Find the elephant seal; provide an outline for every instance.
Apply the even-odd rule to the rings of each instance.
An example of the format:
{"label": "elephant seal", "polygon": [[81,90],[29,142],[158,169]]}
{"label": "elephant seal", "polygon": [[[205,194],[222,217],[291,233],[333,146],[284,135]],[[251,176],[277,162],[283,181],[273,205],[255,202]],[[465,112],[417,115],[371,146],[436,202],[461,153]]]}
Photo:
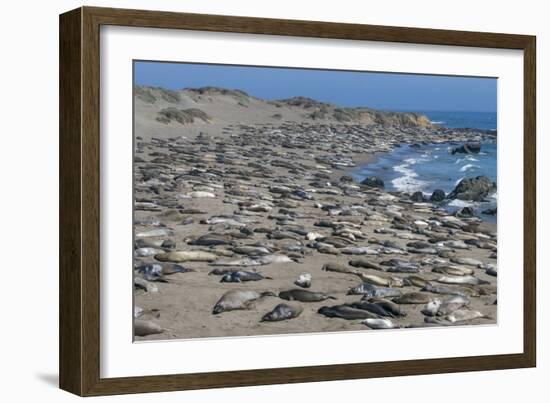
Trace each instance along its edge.
{"label": "elephant seal", "polygon": [[293,261],[287,255],[274,254],[270,254],[272,255],[267,255],[255,257],[244,257],[239,259],[229,260],[225,260],[223,259],[211,261],[209,264],[213,266],[256,266],[265,265],[273,263],[288,263]]}
{"label": "elephant seal", "polygon": [[367,311],[372,313],[378,316],[387,317],[395,317],[393,313],[387,310],[381,305],[371,302],[365,301],[362,301],[349,304],[351,307]]}
{"label": "elephant seal", "polygon": [[451,262],[458,264],[470,266],[478,267],[483,264],[482,262],[478,260],[473,258],[461,257],[457,257],[455,258],[450,258]]}
{"label": "elephant seal", "polygon": [[437,298],[427,303],[425,307],[420,312],[426,316],[428,316],[432,317],[436,316],[442,304],[441,300]]}
{"label": "elephant seal", "polygon": [[475,310],[463,309],[459,309],[448,315],[443,318],[452,323],[465,321],[486,317],[485,315],[480,312]]}
{"label": "elephant seal", "polygon": [[347,305],[337,305],[333,306],[324,306],[319,309],[318,313],[328,317],[334,317],[349,320],[363,319],[372,318],[378,318],[378,315],[365,310],[360,309]]}
{"label": "elephant seal", "polygon": [[468,298],[461,296],[455,296],[447,299],[443,301],[440,307],[437,312],[437,316],[446,316],[450,315],[456,311],[470,304]]}
{"label": "elephant seal", "polygon": [[300,289],[290,289],[292,290],[283,291],[279,293],[279,298],[290,301],[294,300],[302,302],[316,302],[323,301],[327,299],[337,299],[334,297],[326,294],[322,292],[316,292]]}
{"label": "elephant seal", "polygon": [[[374,298],[370,298],[366,299],[369,302],[374,303],[382,307],[388,312],[392,313],[395,317],[402,317],[407,316],[406,312],[402,311],[401,307],[397,304],[391,301],[384,298],[376,297],[372,297]],[[362,300],[365,300],[364,296]]]}
{"label": "elephant seal", "polygon": [[134,277],[134,288],[143,290],[146,292],[155,293],[159,291],[157,286],[148,281],[143,278],[135,276]]}
{"label": "elephant seal", "polygon": [[153,334],[160,334],[165,330],[161,326],[154,322],[146,320],[134,319],[134,336],[145,336]]}
{"label": "elephant seal", "polygon": [[260,292],[245,290],[230,290],[223,294],[214,307],[212,313],[217,314],[228,311],[235,310],[240,310],[251,309],[253,301],[268,296],[275,296],[275,294],[271,292]]}
{"label": "elephant seal", "polygon": [[428,295],[423,293],[417,292],[410,292],[393,299],[393,301],[399,304],[426,304],[430,302],[432,298]]}
{"label": "elephant seal", "polygon": [[496,277],[497,275],[497,265],[491,263],[487,264],[484,264],[478,267],[485,270],[486,274]]}
{"label": "elephant seal", "polygon": [[268,255],[272,253],[267,247],[261,246],[246,245],[242,246],[238,246],[232,249],[234,253],[241,254],[250,256],[267,255]]}
{"label": "elephant seal", "polygon": [[396,288],[383,287],[379,287],[369,283],[363,283],[348,290],[347,295],[364,295],[370,297],[396,297],[402,294],[400,290]]}
{"label": "elephant seal", "polygon": [[189,240],[187,243],[190,245],[205,246],[228,245],[232,245],[234,242],[231,236],[224,234],[216,234],[212,233],[214,234],[209,234],[203,235],[195,239]]}
{"label": "elephant seal", "polygon": [[167,265],[163,265],[156,263],[149,263],[138,266],[136,270],[143,276],[143,278],[149,281],[153,281],[168,282],[163,276],[177,273],[181,273],[194,272],[195,270],[188,268],[182,266],[177,264]]}
{"label": "elephant seal", "polygon": [[141,247],[134,250],[134,257],[146,257],[153,256],[157,254],[162,253],[165,251],[163,250],[158,248],[152,247]]}
{"label": "elephant seal", "polygon": [[404,285],[409,286],[413,286],[421,288],[424,287],[431,285],[430,281],[418,275],[411,275],[403,279],[403,281]]}
{"label": "elephant seal", "polygon": [[378,289],[378,287],[370,283],[362,283],[357,286],[352,287],[348,290],[347,295],[362,295],[366,294],[371,293]]}
{"label": "elephant seal", "polygon": [[433,266],[432,272],[442,274],[453,276],[460,276],[471,275],[474,273],[474,269],[449,264],[437,264]]}
{"label": "elephant seal", "polygon": [[155,229],[143,232],[139,232],[134,235],[138,238],[155,237],[171,236],[173,235],[173,231],[169,229],[165,228],[161,228],[159,229]]}
{"label": "elephant seal", "polygon": [[468,305],[470,302],[466,297],[460,296],[453,296],[442,301],[438,299],[435,299],[426,304],[425,308],[421,311],[424,315],[433,317],[434,315],[439,317],[443,316],[447,317],[456,311]]}
{"label": "elephant seal", "polygon": [[481,279],[477,277],[469,275],[462,276],[456,276],[458,277],[450,276],[443,276],[435,280],[440,283],[447,284],[453,284],[476,285],[482,285],[489,284],[489,282]]}
{"label": "elephant seal", "polygon": [[355,274],[364,282],[379,286],[388,287],[403,287],[404,283],[402,279],[398,277],[391,277],[387,278],[375,275],[362,273],[357,271]]}
{"label": "elephant seal", "polygon": [[361,323],[374,330],[383,329],[392,329],[396,327],[390,319],[384,318],[369,318],[361,322]]}
{"label": "elephant seal", "polygon": [[219,282],[237,282],[258,281],[264,279],[273,279],[270,277],[264,276],[257,272],[243,271],[238,270],[236,271],[230,271],[224,274]]}
{"label": "elephant seal", "polygon": [[163,253],[155,255],[155,259],[162,262],[174,262],[176,263],[192,261],[205,262],[211,262],[219,258],[217,255],[213,253],[201,251],[171,251],[173,252]]}
{"label": "elephant seal", "polygon": [[147,239],[139,238],[141,239],[136,239],[135,244],[135,249],[147,247],[156,248],[171,248],[171,243],[167,240],[161,239]]}
{"label": "elephant seal", "polygon": [[304,288],[308,288],[312,285],[311,284],[312,277],[310,273],[303,273],[295,280],[294,284]]}
{"label": "elephant seal", "polygon": [[267,313],[261,318],[261,322],[270,321],[280,321],[295,318],[299,316],[304,309],[300,306],[296,305],[292,305],[281,303],[276,306],[273,310]]}
{"label": "elephant seal", "polygon": [[323,264],[322,270],[331,272],[335,272],[347,274],[355,274],[355,270],[349,268],[349,267],[336,263],[328,263],[324,265]]}
{"label": "elephant seal", "polygon": [[446,287],[429,285],[425,285],[427,286],[421,288],[421,291],[429,292],[437,294],[447,295],[451,295],[466,296],[465,292],[462,291],[457,289]]}
{"label": "elephant seal", "polygon": [[380,271],[384,271],[382,267],[374,263],[373,263],[366,259],[354,259],[349,261],[349,265],[355,267],[361,268],[372,269]]}

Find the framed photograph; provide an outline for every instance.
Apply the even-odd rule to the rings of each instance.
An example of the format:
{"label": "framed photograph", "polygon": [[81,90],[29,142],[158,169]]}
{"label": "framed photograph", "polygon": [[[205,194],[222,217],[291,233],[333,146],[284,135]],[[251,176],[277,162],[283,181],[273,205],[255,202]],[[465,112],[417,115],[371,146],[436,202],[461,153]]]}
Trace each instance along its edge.
{"label": "framed photograph", "polygon": [[532,367],[536,365],[536,274],[535,36],[83,7],[60,15],[60,388],[84,396]]}

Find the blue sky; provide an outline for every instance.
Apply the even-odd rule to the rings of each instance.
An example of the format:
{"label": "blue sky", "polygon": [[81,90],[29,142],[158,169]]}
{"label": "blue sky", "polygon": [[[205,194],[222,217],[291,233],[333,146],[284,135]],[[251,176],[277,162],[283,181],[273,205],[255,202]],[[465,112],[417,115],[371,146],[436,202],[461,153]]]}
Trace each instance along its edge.
{"label": "blue sky", "polygon": [[493,78],[483,78],[405,74],[394,74],[367,72],[349,72],[343,71],[256,67],[181,63],[139,62],[134,63],[134,74],[135,84],[176,89],[191,87],[215,86],[242,90],[254,96],[265,99],[282,99],[300,95],[343,106],[365,106],[377,109],[412,111],[465,111],[496,112],[497,80]]}

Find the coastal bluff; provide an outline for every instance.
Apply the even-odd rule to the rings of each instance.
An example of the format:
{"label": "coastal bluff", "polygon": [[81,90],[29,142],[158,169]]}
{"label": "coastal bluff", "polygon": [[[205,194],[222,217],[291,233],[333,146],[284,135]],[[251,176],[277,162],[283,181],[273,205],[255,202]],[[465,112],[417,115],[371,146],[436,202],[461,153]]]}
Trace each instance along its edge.
{"label": "coastal bluff", "polygon": [[344,107],[301,96],[278,100],[265,100],[250,95],[243,91],[216,87],[187,88],[179,90],[173,90],[157,87],[134,86],[134,103],[137,133],[145,135],[161,132],[171,135],[181,133],[183,128],[188,134],[197,134],[201,131],[210,134],[221,134],[224,127],[245,122],[249,124],[260,123],[301,123],[355,125],[373,125],[385,127],[408,128],[433,128],[432,122],[424,115],[415,113],[380,111],[365,107]]}

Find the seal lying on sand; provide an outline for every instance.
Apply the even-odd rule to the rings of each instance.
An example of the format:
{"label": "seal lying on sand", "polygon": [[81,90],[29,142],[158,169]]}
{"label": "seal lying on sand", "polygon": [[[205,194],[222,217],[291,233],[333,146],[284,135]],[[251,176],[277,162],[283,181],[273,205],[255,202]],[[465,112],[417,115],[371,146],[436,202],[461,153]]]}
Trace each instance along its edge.
{"label": "seal lying on sand", "polygon": [[205,262],[210,262],[219,259],[217,255],[213,253],[201,251],[172,251],[174,252],[163,253],[155,255],[155,259],[159,261],[168,262],[176,262],[176,263],[192,261]]}
{"label": "seal lying on sand", "polygon": [[264,279],[273,279],[270,277],[264,276],[257,272],[246,271],[242,271],[238,270],[239,271],[231,271],[224,274],[219,282],[237,282],[258,281]]}
{"label": "seal lying on sand", "polygon": [[335,272],[349,274],[354,274],[357,272],[356,271],[346,266],[336,263],[326,263],[322,268],[322,270],[331,272]]}
{"label": "seal lying on sand", "polygon": [[366,301],[380,306],[386,311],[391,314],[395,317],[403,317],[408,315],[403,311],[399,305],[389,300],[382,298],[376,297],[372,298],[368,298],[363,297],[361,301]]}
{"label": "seal lying on sand", "polygon": [[311,284],[312,277],[310,273],[303,273],[295,280],[294,284],[304,288],[308,288],[312,285]]}
{"label": "seal lying on sand", "polygon": [[262,317],[261,322],[270,321],[280,321],[295,318],[299,316],[303,310],[302,306],[295,305],[291,305],[282,303],[277,305],[274,309],[266,314]]}
{"label": "seal lying on sand", "polygon": [[230,290],[223,294],[222,296],[215,305],[212,312],[214,314],[218,314],[222,312],[234,310],[240,310],[251,309],[253,301],[266,296],[275,296],[275,294],[271,292],[260,292],[244,290]]}
{"label": "seal lying on sand", "polygon": [[319,309],[318,313],[328,317],[335,317],[348,320],[364,319],[371,318],[377,318],[379,316],[366,310],[360,309],[347,305],[336,305],[334,306],[324,306]]}
{"label": "seal lying on sand", "polygon": [[431,301],[431,297],[427,294],[422,293],[418,292],[410,292],[393,299],[394,302],[400,304],[426,304]]}
{"label": "seal lying on sand", "polygon": [[356,302],[348,305],[354,308],[365,310],[374,314],[378,316],[387,317],[396,317],[393,313],[387,310],[383,306],[379,304],[366,301],[359,301],[361,302]]}
{"label": "seal lying on sand", "polygon": [[157,281],[164,282],[168,281],[162,276],[180,273],[194,272],[195,270],[188,268],[182,266],[177,264],[167,265],[163,265],[155,263],[148,263],[139,266],[137,270],[143,277],[145,279],[149,281]]}
{"label": "seal lying on sand", "polygon": [[489,282],[470,275],[459,276],[461,277],[447,276],[443,276],[435,280],[440,283],[447,284],[457,284],[478,285],[482,285],[489,284]]}
{"label": "seal lying on sand", "polygon": [[402,294],[400,290],[395,288],[385,287],[379,287],[369,283],[363,283],[357,286],[352,287],[348,290],[347,295],[365,295],[371,297],[396,297]]}
{"label": "seal lying on sand", "polygon": [[290,289],[292,290],[283,291],[279,293],[279,298],[284,299],[290,301],[294,300],[304,302],[316,302],[323,301],[327,299],[337,299],[334,297],[326,294],[322,292],[316,292],[300,289]]}
{"label": "seal lying on sand", "polygon": [[266,265],[272,263],[288,263],[293,261],[287,255],[280,255],[274,254],[272,255],[268,255],[256,257],[246,257],[238,259],[232,260],[226,260],[222,259],[213,261],[211,261],[210,265],[215,266],[253,266]]}
{"label": "seal lying on sand", "polygon": [[368,327],[372,329],[378,330],[379,329],[392,329],[396,327],[390,319],[382,318],[368,318],[370,319],[365,319],[362,323]]}
{"label": "seal lying on sand", "polygon": [[163,332],[165,330],[161,326],[151,321],[146,320],[134,319],[134,336],[145,336],[153,334],[158,334]]}

